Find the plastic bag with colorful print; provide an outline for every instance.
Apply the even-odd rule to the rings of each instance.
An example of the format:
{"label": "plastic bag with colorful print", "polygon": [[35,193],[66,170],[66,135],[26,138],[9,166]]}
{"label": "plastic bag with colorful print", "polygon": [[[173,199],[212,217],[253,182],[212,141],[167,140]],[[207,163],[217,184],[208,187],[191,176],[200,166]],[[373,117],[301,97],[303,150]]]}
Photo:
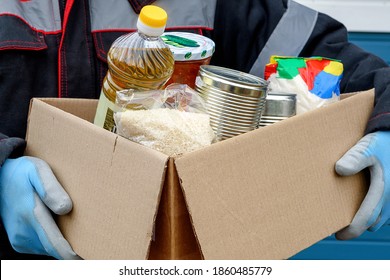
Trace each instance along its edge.
{"label": "plastic bag with colorful print", "polygon": [[320,57],[302,58],[304,57],[291,57],[271,56],[270,63],[265,66],[265,79],[269,81],[269,87],[271,92],[288,92],[297,94],[297,104],[296,113],[299,114],[324,106],[337,101],[340,99],[340,83],[343,73],[343,65],[340,61],[332,59]]}

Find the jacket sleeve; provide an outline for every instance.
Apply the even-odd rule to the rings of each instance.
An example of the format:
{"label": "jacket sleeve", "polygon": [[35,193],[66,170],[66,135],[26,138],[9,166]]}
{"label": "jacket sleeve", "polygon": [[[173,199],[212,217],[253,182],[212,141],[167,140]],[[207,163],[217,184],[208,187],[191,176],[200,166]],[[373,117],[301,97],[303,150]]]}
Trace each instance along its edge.
{"label": "jacket sleeve", "polygon": [[0,133],[0,166],[2,166],[5,160],[9,157],[14,157],[21,156],[23,153],[26,143],[24,139],[14,137],[10,138]]}
{"label": "jacket sleeve", "polygon": [[328,16],[320,13],[316,24],[312,34],[309,40],[301,54],[303,56],[320,56],[332,58],[340,60],[344,66],[344,72],[341,84],[341,92],[345,93],[366,90],[375,88],[375,106],[366,127],[366,133],[369,133],[380,130],[390,130],[390,66],[380,58],[363,50],[357,46],[348,41],[348,33],[346,29],[342,24]]}

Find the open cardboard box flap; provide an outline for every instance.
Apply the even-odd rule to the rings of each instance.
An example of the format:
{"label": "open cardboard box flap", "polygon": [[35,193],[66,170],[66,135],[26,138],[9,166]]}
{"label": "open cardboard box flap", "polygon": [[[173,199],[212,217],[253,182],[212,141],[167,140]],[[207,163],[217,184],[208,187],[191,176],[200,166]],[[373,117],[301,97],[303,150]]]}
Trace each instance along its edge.
{"label": "open cardboard box flap", "polygon": [[32,99],[29,117],[26,154],[39,157],[47,161],[74,202],[74,209],[69,215],[58,217],[59,226],[77,254],[86,259],[189,259],[193,258],[218,259],[284,259],[291,256],[349,224],[366,191],[366,184],[363,174],[349,177],[339,177],[334,170],[334,163],[362,137],[368,119],[373,106],[373,91],[357,94],[340,102],[212,145],[204,149],[172,158],[118,136],[92,124],[97,104],[97,100],[59,99]]}
{"label": "open cardboard box flap", "polygon": [[86,259],[147,259],[150,245],[168,157],[160,153],[129,141],[62,110],[66,110],[92,121],[97,104],[94,100],[60,99],[34,99],[31,105],[28,129],[26,154],[39,157],[47,161],[52,168],[58,179],[70,195],[73,201],[74,207],[70,214],[59,218],[59,225],[64,235],[79,255]]}
{"label": "open cardboard box flap", "polygon": [[365,127],[373,106],[373,91],[365,93],[357,94],[340,102],[283,121],[224,141],[198,151],[182,156],[175,161],[178,174],[202,254],[205,259],[285,259],[306,248],[349,224],[365,194],[367,185],[363,173],[348,177],[337,176],[334,169],[335,162],[363,136]]}

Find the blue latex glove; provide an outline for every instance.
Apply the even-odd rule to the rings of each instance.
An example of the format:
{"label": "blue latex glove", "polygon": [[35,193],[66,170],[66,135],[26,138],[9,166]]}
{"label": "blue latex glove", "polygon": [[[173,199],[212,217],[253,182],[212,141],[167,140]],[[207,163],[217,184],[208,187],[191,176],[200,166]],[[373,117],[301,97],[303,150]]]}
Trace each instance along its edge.
{"label": "blue latex glove", "polygon": [[72,201],[55,177],[47,163],[42,160],[32,157],[22,157],[15,159],[7,159],[0,169],[0,214],[11,244],[15,250],[21,253],[37,254],[53,256],[58,259],[80,259],[73,251],[68,243],[64,238],[56,224],[52,216],[51,209],[55,214],[62,215],[68,213],[72,208]]}
{"label": "blue latex glove", "polygon": [[355,174],[367,167],[369,168],[371,180],[368,192],[361,205],[349,226],[336,233],[336,238],[344,240],[357,237],[367,230],[372,231],[376,231],[383,225],[387,223],[390,217],[390,131],[380,131],[366,135],[339,160],[336,164],[336,173],[347,176]]}

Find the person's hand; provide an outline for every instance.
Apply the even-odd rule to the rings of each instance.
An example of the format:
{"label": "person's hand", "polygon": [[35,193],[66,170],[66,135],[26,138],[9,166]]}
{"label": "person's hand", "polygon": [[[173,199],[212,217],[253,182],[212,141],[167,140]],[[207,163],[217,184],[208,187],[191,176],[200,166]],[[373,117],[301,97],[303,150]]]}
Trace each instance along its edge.
{"label": "person's hand", "polygon": [[336,238],[342,240],[350,239],[360,236],[365,230],[375,231],[387,223],[390,217],[390,131],[378,131],[365,136],[340,159],[336,163],[336,173],[347,176],[355,174],[367,167],[369,168],[371,180],[368,192],[350,225],[336,233]]}
{"label": "person's hand", "polygon": [[22,253],[48,255],[58,259],[80,259],[73,251],[71,247],[61,233],[54,220],[50,210],[56,214],[61,215],[68,213],[72,208],[72,201],[60,184],[45,161],[34,157],[28,157],[24,156],[16,159],[6,159],[0,170],[0,214],[11,244],[16,251]]}

